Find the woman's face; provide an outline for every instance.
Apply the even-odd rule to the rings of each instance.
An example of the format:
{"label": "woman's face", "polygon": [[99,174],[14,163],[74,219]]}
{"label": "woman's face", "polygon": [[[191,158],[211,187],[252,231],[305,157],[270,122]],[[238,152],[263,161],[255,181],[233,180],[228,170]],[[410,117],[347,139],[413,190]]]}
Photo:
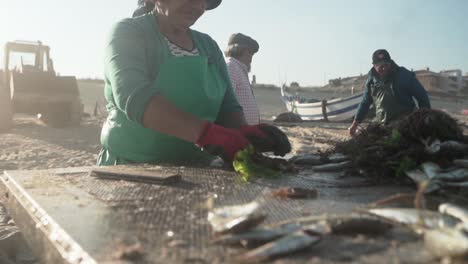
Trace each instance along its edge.
{"label": "woman's face", "polygon": [[184,28],[188,28],[194,24],[204,13],[207,5],[207,0],[156,0],[156,4],[158,7],[158,12],[167,17],[168,21],[170,21],[173,25]]}

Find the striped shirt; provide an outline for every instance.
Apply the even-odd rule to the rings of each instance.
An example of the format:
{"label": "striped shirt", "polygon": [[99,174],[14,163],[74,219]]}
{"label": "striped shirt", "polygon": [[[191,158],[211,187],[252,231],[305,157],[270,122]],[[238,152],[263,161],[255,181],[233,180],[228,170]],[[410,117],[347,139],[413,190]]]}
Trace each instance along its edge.
{"label": "striped shirt", "polygon": [[249,80],[248,71],[248,67],[244,64],[236,59],[231,57],[229,57],[226,62],[229,75],[232,82],[234,92],[240,105],[241,105],[243,109],[244,115],[248,124],[251,125],[259,124],[260,120],[260,115],[257,103]]}

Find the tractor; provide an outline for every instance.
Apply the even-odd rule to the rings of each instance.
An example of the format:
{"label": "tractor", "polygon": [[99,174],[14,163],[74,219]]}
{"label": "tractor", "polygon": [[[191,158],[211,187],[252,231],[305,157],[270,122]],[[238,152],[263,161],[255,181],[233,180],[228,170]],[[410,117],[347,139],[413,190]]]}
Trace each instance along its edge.
{"label": "tractor", "polygon": [[[3,112],[5,121],[3,125],[7,130],[11,123],[13,113],[20,113],[37,115],[46,125],[53,127],[66,127],[79,125],[83,114],[83,103],[82,105],[76,78],[73,76],[58,76],[54,70],[53,61],[50,56],[50,48],[39,41],[35,42],[27,41],[15,41],[5,43],[4,62],[3,91],[0,91],[0,97],[5,97],[0,99],[3,103],[0,106],[0,112]],[[7,113],[11,113],[9,118]],[[8,118],[10,122],[8,126]]]}

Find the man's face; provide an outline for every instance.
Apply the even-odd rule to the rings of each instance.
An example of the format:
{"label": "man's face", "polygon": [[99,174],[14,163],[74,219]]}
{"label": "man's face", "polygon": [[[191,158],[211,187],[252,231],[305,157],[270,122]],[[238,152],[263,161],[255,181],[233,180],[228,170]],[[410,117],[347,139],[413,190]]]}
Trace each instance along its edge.
{"label": "man's face", "polygon": [[392,66],[391,63],[385,63],[381,64],[374,64],[374,69],[378,74],[381,78],[383,78],[387,77],[390,71]]}
{"label": "man's face", "polygon": [[173,22],[171,23],[185,28],[187,28],[191,26],[202,16],[206,9],[207,5],[207,0],[154,0],[157,2],[163,7],[165,15]]}

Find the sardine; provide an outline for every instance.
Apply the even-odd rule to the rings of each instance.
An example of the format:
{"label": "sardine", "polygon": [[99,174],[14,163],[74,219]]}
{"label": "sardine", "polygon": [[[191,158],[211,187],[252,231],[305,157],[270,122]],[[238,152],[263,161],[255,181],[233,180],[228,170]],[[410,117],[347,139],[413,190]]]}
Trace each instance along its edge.
{"label": "sardine", "polygon": [[439,212],[450,215],[458,219],[459,219],[466,224],[468,224],[468,209],[449,203],[444,203],[439,205]]}
{"label": "sardine", "polygon": [[456,169],[451,170],[444,172],[439,172],[435,174],[434,178],[431,179],[435,180],[444,181],[455,182],[468,181],[468,169],[462,168],[458,168]]}
{"label": "sardine", "polygon": [[431,179],[435,178],[440,171],[441,170],[440,166],[432,162],[426,162],[422,164],[421,167],[423,171],[429,179]]}
{"label": "sardine", "polygon": [[320,165],[326,163],[326,161],[321,155],[317,154],[301,154],[303,155],[299,155],[292,157],[293,158],[289,159],[289,162],[300,165]]}
{"label": "sardine", "polygon": [[429,180],[429,177],[422,171],[418,169],[415,169],[417,170],[407,171],[405,173],[414,183],[419,184],[423,183],[424,182]]}
{"label": "sardine", "polygon": [[266,261],[276,257],[285,255],[293,253],[307,248],[314,244],[318,243],[321,239],[321,236],[317,235],[309,235],[300,230],[296,232],[288,235],[278,240],[269,243],[248,252],[241,256],[239,260],[243,262],[257,262]]}
{"label": "sardine", "polygon": [[349,235],[360,234],[364,234],[373,235],[382,234],[393,228],[393,225],[388,222],[382,220],[377,217],[372,216],[363,214],[351,214],[347,217],[328,219],[327,221],[331,227],[332,233],[337,234]]}
{"label": "sardine", "polygon": [[353,213],[348,215],[335,215],[323,220],[321,220],[316,223],[305,226],[303,230],[308,233],[326,235],[331,233],[338,235],[351,235],[362,234],[373,235],[382,234],[394,227],[387,221],[372,215],[364,214]]}
{"label": "sardine", "polygon": [[463,230],[455,228],[439,228],[435,229],[424,230],[424,242],[427,249],[433,254],[438,257],[462,257],[468,255],[468,234]]}
{"label": "sardine", "polygon": [[441,150],[457,151],[461,151],[460,152],[468,150],[468,145],[457,141],[447,141],[440,143],[440,146]]}
{"label": "sardine", "polygon": [[459,222],[459,220],[451,216],[437,212],[426,210],[422,210],[406,208],[377,208],[366,210],[371,214],[379,216],[394,222],[414,227],[417,232],[421,230],[421,228],[431,228],[429,229],[444,227],[455,227]]}
{"label": "sardine", "polygon": [[331,163],[322,165],[314,166],[312,168],[314,171],[319,172],[327,172],[338,171],[351,167],[352,164],[351,161],[343,161],[345,162],[335,163]]}
{"label": "sardine", "polygon": [[234,233],[241,232],[256,226],[262,222],[263,222],[266,216],[263,214],[258,212],[259,206],[258,202],[253,202],[244,205],[228,206],[220,208],[215,208],[208,213],[208,219],[213,229],[217,233],[225,233],[232,232]]}
{"label": "sardine", "polygon": [[333,163],[337,163],[349,160],[349,157],[343,154],[339,153],[336,153],[328,156],[328,160]]}
{"label": "sardine", "polygon": [[256,228],[247,232],[239,234],[229,234],[218,237],[212,240],[211,242],[214,243],[226,245],[230,245],[241,244],[245,246],[250,247],[250,245],[257,245],[266,243],[288,234],[293,233],[301,229],[302,225],[291,223],[287,224],[273,228]]}
{"label": "sardine", "polygon": [[421,141],[425,146],[426,153],[433,154],[437,153],[442,150],[451,151],[455,151],[462,152],[468,150],[468,145],[460,142],[454,141],[448,141],[440,142],[440,140],[436,139],[430,144],[428,144],[428,140],[421,140]]}
{"label": "sardine", "polygon": [[462,189],[468,188],[468,181],[462,182],[454,182],[442,181],[438,181],[437,183],[444,187],[462,188],[464,188]]}
{"label": "sardine", "polygon": [[468,159],[456,159],[458,160],[454,160],[453,163],[458,166],[465,168],[468,168]]}

